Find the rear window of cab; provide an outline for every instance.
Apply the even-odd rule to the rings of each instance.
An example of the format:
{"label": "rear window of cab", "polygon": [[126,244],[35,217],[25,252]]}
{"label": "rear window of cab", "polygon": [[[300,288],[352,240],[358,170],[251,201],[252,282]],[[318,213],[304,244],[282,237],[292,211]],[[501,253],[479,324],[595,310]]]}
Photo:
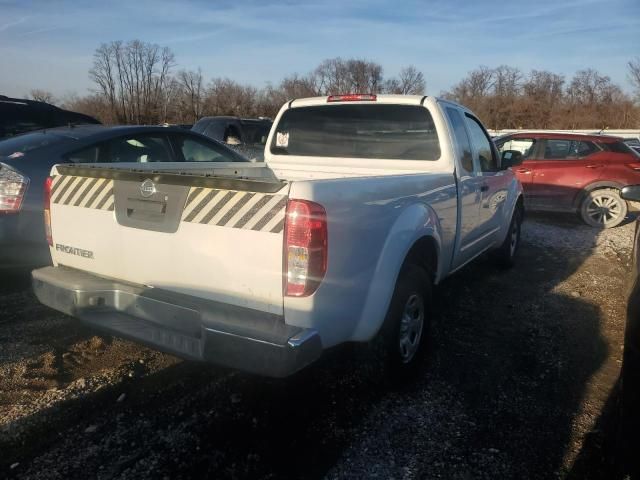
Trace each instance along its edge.
{"label": "rear window of cab", "polygon": [[319,157],[330,157],[435,161],[439,159],[441,154],[439,141],[432,116],[426,108],[415,105],[353,104],[347,105],[342,104],[292,108],[284,112],[278,124],[270,146],[271,153],[275,155],[285,155]]}

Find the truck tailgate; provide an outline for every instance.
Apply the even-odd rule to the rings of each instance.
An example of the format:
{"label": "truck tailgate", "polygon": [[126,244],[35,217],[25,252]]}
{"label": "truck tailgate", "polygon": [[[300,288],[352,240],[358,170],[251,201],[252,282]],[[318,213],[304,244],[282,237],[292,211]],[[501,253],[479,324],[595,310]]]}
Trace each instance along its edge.
{"label": "truck tailgate", "polygon": [[52,255],[55,263],[134,284],[162,289],[281,315],[283,310],[282,267],[284,218],[289,185],[281,181],[213,177],[175,172],[144,172],[111,168],[94,168],[58,165],[52,172],[51,215],[53,244]]}

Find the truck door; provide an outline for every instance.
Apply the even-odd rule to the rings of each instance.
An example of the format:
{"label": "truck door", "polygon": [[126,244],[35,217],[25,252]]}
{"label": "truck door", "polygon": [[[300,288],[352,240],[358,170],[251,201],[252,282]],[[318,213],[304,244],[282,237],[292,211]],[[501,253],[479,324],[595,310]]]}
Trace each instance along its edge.
{"label": "truck door", "polygon": [[504,214],[503,209],[508,195],[511,176],[499,169],[497,151],[493,146],[489,136],[478,120],[467,112],[465,118],[471,142],[475,162],[479,172],[481,197],[478,224],[479,235],[477,241],[479,243],[478,250],[483,251],[499,236],[503,223]]}
{"label": "truck door", "polygon": [[456,158],[456,172],[458,184],[458,237],[456,243],[452,265],[454,269],[462,265],[477,255],[478,251],[479,224],[479,214],[481,195],[481,186],[484,180],[480,174],[474,163],[470,140],[464,122],[463,115],[458,109],[446,106],[445,111],[453,133]]}

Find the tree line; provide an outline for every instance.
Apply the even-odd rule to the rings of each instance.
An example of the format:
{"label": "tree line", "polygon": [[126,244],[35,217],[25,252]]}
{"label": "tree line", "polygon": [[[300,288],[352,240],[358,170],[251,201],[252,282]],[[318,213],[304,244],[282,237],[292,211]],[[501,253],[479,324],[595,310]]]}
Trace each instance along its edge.
{"label": "tree line", "polygon": [[[175,56],[169,48],[134,40],[129,42],[116,41],[101,45],[95,52],[89,76],[94,85],[92,93],[85,96],[72,95],[59,102],[66,108],[92,115],[108,124],[128,124],[193,123],[203,116],[228,115],[247,117],[274,117],[285,102],[293,98],[349,92],[373,92],[421,94],[426,90],[424,75],[413,66],[404,67],[396,77],[384,78],[382,65],[363,59],[348,59],[336,58],[324,60],[312,71],[304,75],[294,74],[284,78],[279,84],[258,88],[222,76],[206,81],[201,70],[176,70]],[[54,100],[47,91],[33,90],[30,97],[50,102]]]}
{"label": "tree line", "polygon": [[[370,60],[334,58],[324,60],[313,70],[305,74],[294,73],[285,77],[278,83],[259,88],[224,77],[205,79],[201,70],[177,70],[175,55],[169,48],[136,40],[126,42],[116,41],[100,45],[95,51],[89,76],[94,86],[91,93],[85,96],[71,95],[57,103],[67,108],[92,115],[107,124],[130,124],[193,123],[203,116],[228,115],[247,117],[274,117],[283,104],[293,98],[348,93],[426,94],[426,76],[413,65],[405,66],[395,77],[385,77],[382,65]],[[568,129],[593,128],[640,128],[640,57],[628,63],[629,80],[637,92],[635,98],[626,93],[608,77],[592,69],[580,70],[570,79],[550,71],[536,70],[524,73],[520,69],[505,65],[492,68],[481,66],[471,71],[448,91],[440,95],[469,107],[491,128],[545,128]],[[45,90],[32,90],[31,97],[52,103],[57,101]]]}
{"label": "tree line", "polygon": [[636,90],[636,99],[626,93],[608,77],[593,69],[585,69],[577,72],[567,81],[564,76],[549,71],[533,70],[526,74],[516,68],[504,65],[493,68],[482,66],[472,71],[443,96],[465,105],[476,113],[489,128],[498,129],[524,128],[529,129],[586,129],[591,128],[606,129],[640,128],[640,59],[629,62],[629,78]]}

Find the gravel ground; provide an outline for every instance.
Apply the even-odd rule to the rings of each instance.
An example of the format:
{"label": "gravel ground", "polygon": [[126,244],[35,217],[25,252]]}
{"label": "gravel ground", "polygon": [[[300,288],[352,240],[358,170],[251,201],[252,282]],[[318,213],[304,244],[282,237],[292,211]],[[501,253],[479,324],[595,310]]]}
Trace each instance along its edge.
{"label": "gravel ground", "polygon": [[585,441],[598,434],[597,422],[619,374],[624,323],[625,287],[634,224],[598,232],[566,216],[535,216],[526,220],[518,268],[505,272],[496,269],[484,258],[445,281],[436,290],[430,351],[418,379],[401,389],[386,380],[373,353],[362,346],[333,349],[316,364],[290,379],[272,380],[188,362],[119,339],[100,336],[71,319],[37,304],[23,278],[4,278],[0,294],[0,477],[33,479],[96,478],[333,478],[611,478],[597,451],[599,443]]}

